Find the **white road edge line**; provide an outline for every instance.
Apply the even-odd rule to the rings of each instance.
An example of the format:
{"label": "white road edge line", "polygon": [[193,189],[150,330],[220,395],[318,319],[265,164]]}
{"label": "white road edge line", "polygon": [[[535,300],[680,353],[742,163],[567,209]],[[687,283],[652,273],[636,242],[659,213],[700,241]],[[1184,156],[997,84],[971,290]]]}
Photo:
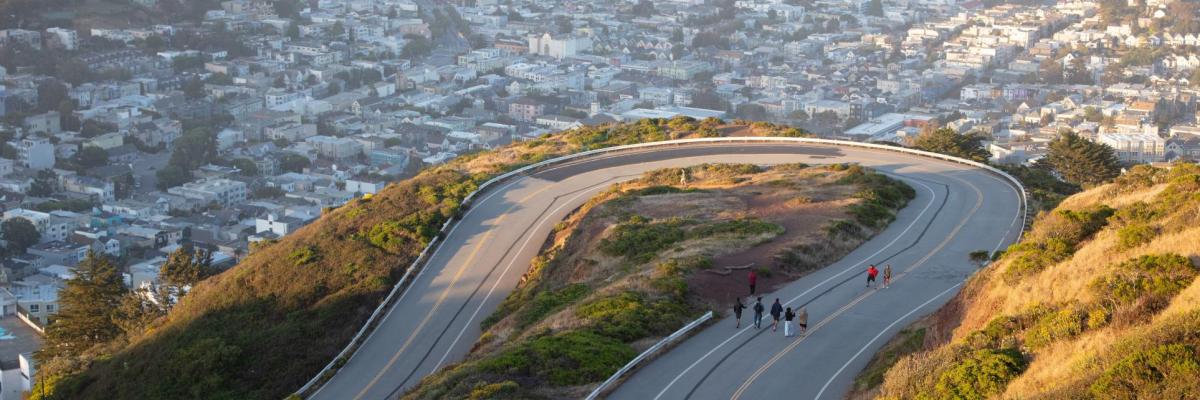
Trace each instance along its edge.
{"label": "white road edge line", "polygon": [[[499,277],[495,279],[494,283],[487,293],[481,300],[475,311],[472,314],[442,357],[433,368],[431,373],[436,373],[470,326],[475,318],[477,317],[488,298],[490,298],[500,283],[514,264],[520,251],[518,250],[511,258]],[[548,214],[543,217],[535,226],[542,225],[553,215],[558,213],[563,208],[569,205],[575,200],[584,195],[589,194],[594,187],[591,187],[586,190],[572,197]],[[519,248],[524,249],[534,237],[534,235],[529,235]],[[610,181],[609,186],[631,179],[632,178]],[[598,185],[597,187],[606,185]]]}
{"label": "white road edge line", "polygon": [[939,298],[963,285],[962,281],[939,293],[923,303],[914,308],[904,315],[898,318],[882,330],[874,337],[857,351],[851,358],[836,371],[822,387],[814,397],[814,399],[819,399],[835,379],[858,357],[877,340],[881,338],[885,333],[896,325]]}
{"label": "white road edge line", "polygon": [[[909,225],[887,244],[874,253],[851,265],[844,270],[816,284],[790,300],[785,304],[790,304],[820,287],[852,270],[857,270],[856,267],[876,256],[892,246],[919,222],[924,215],[938,198],[937,193],[928,185],[914,179],[910,179],[930,192],[932,196],[930,200],[922,210]],[[710,350],[678,374],[655,396],[653,400],[659,400],[677,381],[718,350],[742,334],[750,330],[752,325],[749,325],[736,333]]]}
{"label": "white road edge line", "polygon": [[[934,300],[963,285],[965,281],[953,286],[940,293],[924,303],[915,308],[886,327],[882,330],[849,359],[846,363],[833,374],[814,397],[814,399],[819,399],[832,383],[857,357],[877,340],[888,330],[901,321],[927,305]],[[1011,232],[1012,228],[1021,213],[1021,204],[1018,200],[1018,210],[1008,228],[992,251],[993,253],[1001,247]],[[988,176],[1003,183],[1003,182],[988,173]]]}

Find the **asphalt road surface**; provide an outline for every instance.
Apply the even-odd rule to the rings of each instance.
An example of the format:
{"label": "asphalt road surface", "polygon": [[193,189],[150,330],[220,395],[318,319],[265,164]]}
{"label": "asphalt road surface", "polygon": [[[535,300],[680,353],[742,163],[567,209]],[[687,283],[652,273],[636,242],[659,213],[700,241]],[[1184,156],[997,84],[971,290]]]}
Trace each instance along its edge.
{"label": "asphalt road surface", "polygon": [[[1020,230],[1018,192],[999,178],[978,169],[918,156],[880,150],[795,143],[749,144],[726,143],[650,149],[604,155],[554,166],[502,184],[480,196],[356,353],[312,398],[346,400],[395,398],[439,368],[462,359],[481,334],[479,325],[516,285],[556,223],[581,204],[610,185],[654,169],[712,162],[769,164],[797,162],[813,163],[856,162],[906,180],[918,195],[887,229],[844,259],[766,296],[794,304],[807,303],[810,313],[810,335],[786,340],[781,333],[734,329],[732,320],[719,321],[643,368],[613,393],[612,398],[729,398],[738,394],[745,399],[814,397],[824,388],[825,398],[841,396],[872,353],[907,322],[941,305],[974,269],[966,259],[969,251],[992,250],[1015,239]],[[892,288],[878,291],[864,289],[865,262],[890,262],[896,274]]]}

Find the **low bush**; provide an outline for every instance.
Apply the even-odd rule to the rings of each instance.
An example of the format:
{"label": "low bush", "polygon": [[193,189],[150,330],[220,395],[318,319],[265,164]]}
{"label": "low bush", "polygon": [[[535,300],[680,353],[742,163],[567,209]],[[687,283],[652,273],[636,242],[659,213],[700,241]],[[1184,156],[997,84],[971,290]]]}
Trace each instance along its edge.
{"label": "low bush", "polygon": [[1009,262],[1003,274],[1005,282],[1014,283],[1023,278],[1037,273],[1052,265],[1067,259],[1074,253],[1071,245],[1059,239],[1049,239],[1044,241],[1027,241],[1011,246],[1004,253]]}
{"label": "low bush", "polygon": [[1088,325],[1087,314],[1079,308],[1072,306],[1068,306],[1057,311],[1043,315],[1032,327],[1025,331],[1024,340],[1026,345],[1033,349],[1039,349],[1056,341],[1073,337],[1082,333]]}
{"label": "low bush", "polygon": [[558,386],[566,386],[579,385],[603,380],[636,356],[636,352],[622,341],[585,330],[581,330],[540,337],[518,344],[494,357],[479,361],[480,368],[491,373],[527,376],[537,378]]}
{"label": "low bush", "polygon": [[677,193],[687,193],[698,192],[702,190],[687,188],[688,189],[672,186],[660,185],[656,185],[643,188],[635,189],[626,192],[627,195],[636,196],[647,196]]}
{"label": "low bush", "polygon": [[1093,294],[1103,302],[1117,306],[1130,304],[1144,297],[1170,298],[1191,284],[1197,273],[1197,269],[1188,258],[1177,254],[1150,254],[1127,260],[1118,265],[1113,273],[1096,279],[1090,285]]}
{"label": "low bush", "polygon": [[1177,399],[1192,398],[1200,386],[1200,355],[1193,346],[1177,343],[1167,343],[1130,354],[1105,371],[1090,387],[1090,394],[1097,399],[1137,399],[1144,398]]}
{"label": "low bush", "polygon": [[1118,248],[1123,249],[1131,249],[1150,242],[1157,234],[1154,228],[1140,223],[1130,225],[1117,229],[1118,241]]}
{"label": "low bush", "polygon": [[779,225],[767,222],[754,218],[742,218],[740,219],[707,224],[702,225],[690,231],[688,236],[697,237],[706,237],[718,235],[732,235],[740,237],[746,237],[764,234],[769,234],[778,235],[784,233],[784,228]]}
{"label": "low bush", "polygon": [[471,391],[469,400],[486,400],[502,398],[510,398],[519,391],[519,386],[516,382],[509,380],[497,383],[483,384],[478,385]]}
{"label": "low bush", "polygon": [[1080,210],[1061,209],[1047,215],[1042,219],[1034,230],[1033,235],[1040,239],[1057,239],[1074,246],[1089,238],[1095,233],[1107,225],[1109,217],[1113,215],[1116,210],[1103,205],[1099,205]]}
{"label": "low bush", "polygon": [[600,242],[600,250],[611,256],[621,256],[631,261],[640,262],[647,262],[658,252],[684,239],[686,235],[683,227],[684,221],[676,219],[656,222],[651,222],[642,216],[632,216],[615,227],[611,235]]}
{"label": "low bush", "polygon": [[676,298],[650,300],[642,293],[631,291],[625,291],[614,295],[597,299],[579,306],[576,310],[576,315],[585,321],[597,334],[627,342],[639,339],[654,334],[667,334],[677,327],[690,315],[685,303]]}
{"label": "low bush", "polygon": [[310,245],[306,245],[298,248],[289,253],[289,260],[291,260],[294,265],[298,266],[308,264],[320,258],[319,253],[319,249]]}
{"label": "low bush", "polygon": [[1023,372],[1027,365],[1023,355],[1016,349],[1009,348],[999,350],[983,349],[970,353],[948,370],[941,374],[934,389],[932,396],[918,396],[926,398],[983,400],[1002,393],[1009,382]]}
{"label": "low bush", "polygon": [[859,225],[847,220],[835,220],[828,223],[824,228],[826,234],[831,237],[836,237],[840,236],[853,238],[860,237],[864,234],[863,229]]}
{"label": "low bush", "polygon": [[516,319],[518,328],[525,328],[569,304],[581,299],[591,291],[586,284],[576,283],[554,290],[540,291],[526,304],[521,308]]}

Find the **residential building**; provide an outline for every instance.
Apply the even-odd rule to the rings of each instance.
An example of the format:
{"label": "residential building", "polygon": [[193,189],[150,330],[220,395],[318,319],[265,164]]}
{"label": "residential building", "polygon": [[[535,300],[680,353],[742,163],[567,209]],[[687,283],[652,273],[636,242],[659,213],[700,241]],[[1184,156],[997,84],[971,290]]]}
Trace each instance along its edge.
{"label": "residential building", "polygon": [[244,202],[247,197],[247,185],[243,182],[222,178],[206,179],[189,183],[168,189],[168,193],[199,201],[205,204],[214,203],[223,207],[228,207]]}
{"label": "residential building", "polygon": [[1113,148],[1119,160],[1123,162],[1136,163],[1164,162],[1166,154],[1166,141],[1158,135],[1142,133],[1099,133],[1097,141]]}

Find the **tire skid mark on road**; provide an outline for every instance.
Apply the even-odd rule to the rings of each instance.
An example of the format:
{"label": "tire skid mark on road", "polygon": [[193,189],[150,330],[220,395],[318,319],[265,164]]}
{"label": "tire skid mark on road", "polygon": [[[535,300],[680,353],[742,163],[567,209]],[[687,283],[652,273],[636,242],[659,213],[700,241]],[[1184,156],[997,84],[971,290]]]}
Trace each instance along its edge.
{"label": "tire skid mark on road", "polygon": [[[790,305],[819,287],[846,273],[858,270],[858,266],[862,265],[892,246],[910,229],[918,223],[938,196],[930,186],[917,182],[934,196],[931,200],[912,222],[889,243],[878,250],[873,254],[856,263],[852,264],[841,272],[816,284],[783,304]],[[909,249],[915,247],[929,230],[948,202],[950,191],[947,185],[914,177],[904,177],[911,180],[928,182],[942,186],[946,193],[938,207],[923,228],[921,232],[911,243],[900,250],[882,259],[877,262],[885,262]],[[766,331],[757,331],[726,354],[709,368],[706,372],[687,393],[684,399],[690,399],[701,384],[725,361],[753,339]],[[702,361],[738,336],[750,330],[748,326],[715,347],[679,374],[671,381],[655,396],[655,400],[659,399],[683,376]],[[801,308],[806,306],[859,276],[851,275],[825,289],[806,301],[796,306]]]}
{"label": "tire skid mark on road", "polygon": [[[490,269],[487,275],[480,282],[460,306],[448,323],[438,335],[433,343],[426,351],[414,367],[396,387],[385,397],[390,399],[395,397],[425,362],[461,314],[475,297],[484,284],[488,282],[493,274],[499,266],[501,261],[509,257],[513,250],[514,246],[509,246],[503,254]],[[578,189],[555,196],[551,202],[534,218],[535,223],[526,227],[518,237],[527,237],[521,248],[525,247],[532,238],[528,233],[541,224],[537,221],[543,221],[553,205],[565,196],[576,194],[573,198],[554,211],[557,211],[570,202],[586,193],[590,190],[600,186],[608,185],[615,181],[638,174],[611,177],[597,184]],[[433,369],[434,373],[451,351],[476,316],[491,293],[490,290],[472,316],[466,323],[454,341],[447,349],[445,354]],[[496,280],[493,286],[493,290],[515,262],[514,258],[501,274],[501,278]]]}
{"label": "tire skid mark on road", "polygon": [[[816,325],[804,336],[794,341],[776,354],[744,381],[734,393],[730,400],[738,400],[741,396],[759,376],[774,365],[783,357],[815,332],[858,304],[878,292],[878,288],[863,293],[825,318]],[[953,178],[970,186],[976,192],[976,203],[966,217],[959,222],[946,238],[942,241],[932,250],[919,260],[895,276],[892,283],[897,282],[905,278],[913,271],[923,265],[953,240],[977,212],[983,203],[983,194],[975,185],[957,178]]]}
{"label": "tire skid mark on road", "polygon": [[[375,386],[382,377],[395,363],[416,338],[433,317],[437,310],[444,302],[449,295],[450,291],[457,283],[468,266],[471,265],[483,247],[495,233],[496,229],[489,229],[482,239],[469,254],[468,258],[458,269],[449,284],[444,288],[436,301],[416,328],[411,332],[406,340],[387,362],[383,368],[379,370],[369,383],[362,388],[353,399],[360,400],[369,390]],[[518,204],[522,203],[553,187],[549,185],[528,195],[509,207],[507,211],[498,218],[495,224],[499,225],[508,216],[510,211]]]}

